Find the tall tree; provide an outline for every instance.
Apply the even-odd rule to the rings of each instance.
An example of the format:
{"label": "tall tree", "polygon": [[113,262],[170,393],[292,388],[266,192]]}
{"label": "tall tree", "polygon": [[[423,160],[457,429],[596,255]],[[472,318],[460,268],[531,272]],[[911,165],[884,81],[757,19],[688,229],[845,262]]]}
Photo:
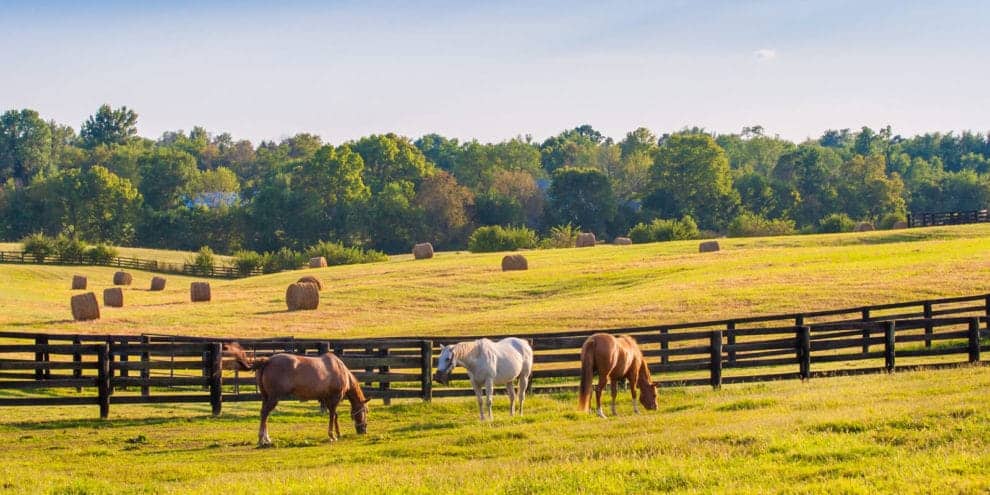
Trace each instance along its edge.
{"label": "tall tree", "polygon": [[90,148],[100,145],[122,144],[137,133],[136,125],[138,116],[136,112],[124,106],[113,110],[109,105],[103,104],[94,115],[90,116],[83,124],[80,129],[80,136],[85,147]]}
{"label": "tall tree", "polygon": [[416,185],[425,177],[433,174],[435,170],[434,166],[426,160],[421,151],[417,148],[406,138],[390,133],[383,135],[370,135],[351,144],[351,148],[361,156],[364,162],[364,181],[371,189],[372,193],[376,193],[384,189],[387,184],[396,181],[406,181]]}
{"label": "tall tree", "polygon": [[583,229],[602,235],[608,235],[607,226],[613,221],[617,212],[617,205],[610,181],[600,170],[566,167],[554,172],[548,194],[547,208],[548,224],[557,225],[570,223]]}
{"label": "tall tree", "polygon": [[198,171],[195,158],[187,152],[166,147],[159,147],[138,159],[138,165],[141,175],[140,190],[148,207],[159,210],[164,210],[177,206],[180,199],[185,192],[187,187],[196,176]]}
{"label": "tall tree", "polygon": [[36,111],[27,109],[6,111],[0,118],[0,185],[12,179],[17,184],[26,184],[36,175],[53,169],[52,154],[52,131],[48,123],[41,119]]}

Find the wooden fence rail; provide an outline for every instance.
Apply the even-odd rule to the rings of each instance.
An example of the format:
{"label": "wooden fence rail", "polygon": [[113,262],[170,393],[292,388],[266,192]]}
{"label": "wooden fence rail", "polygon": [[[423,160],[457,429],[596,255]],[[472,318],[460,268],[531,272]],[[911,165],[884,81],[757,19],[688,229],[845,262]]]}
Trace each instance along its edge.
{"label": "wooden fence rail", "polygon": [[225,266],[215,266],[205,269],[189,263],[173,263],[129,257],[117,256],[107,260],[93,259],[83,255],[75,257],[64,257],[57,255],[38,257],[30,253],[19,251],[0,251],[0,263],[32,264],[75,265],[96,265],[163,273],[203,277],[233,279],[263,274],[261,268],[255,268],[244,274],[235,267]]}
{"label": "wooden fence rail", "polygon": [[[984,350],[990,297],[981,295],[814,312],[605,330],[632,335],[642,347],[652,373],[661,386],[709,385],[717,388],[724,384],[864,373],[980,362]],[[75,335],[0,331],[0,406],[98,404],[101,417],[107,417],[111,404],[209,402],[215,415],[221,413],[224,401],[259,400],[253,374],[222,369],[222,344],[232,339],[159,335]],[[388,404],[394,399],[473,395],[464,372],[453,373],[451,387],[433,388],[432,376],[440,346],[479,336],[433,337],[317,340],[288,337],[238,340],[250,355],[260,356],[283,352],[311,355],[332,352],[339,356],[363,384],[367,395]],[[534,347],[533,393],[575,391],[580,374],[580,347],[592,330],[521,335]],[[953,355],[966,355],[962,361]]]}
{"label": "wooden fence rail", "polygon": [[918,227],[950,225],[990,222],[990,214],[987,209],[963,211],[913,213],[908,215],[908,227]]}

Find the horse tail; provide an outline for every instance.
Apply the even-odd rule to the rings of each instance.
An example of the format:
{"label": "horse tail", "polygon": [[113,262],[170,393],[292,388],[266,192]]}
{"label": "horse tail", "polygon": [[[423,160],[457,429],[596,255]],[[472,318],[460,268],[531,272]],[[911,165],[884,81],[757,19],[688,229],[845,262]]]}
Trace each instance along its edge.
{"label": "horse tail", "polygon": [[267,400],[267,392],[264,384],[263,375],[266,367],[269,363],[270,359],[269,357],[256,357],[248,369],[256,372],[256,382],[259,390],[264,400]]}
{"label": "horse tail", "polygon": [[579,411],[588,411],[591,392],[591,386],[595,369],[595,343],[593,339],[589,338],[582,346],[581,353],[581,376],[579,398]]}

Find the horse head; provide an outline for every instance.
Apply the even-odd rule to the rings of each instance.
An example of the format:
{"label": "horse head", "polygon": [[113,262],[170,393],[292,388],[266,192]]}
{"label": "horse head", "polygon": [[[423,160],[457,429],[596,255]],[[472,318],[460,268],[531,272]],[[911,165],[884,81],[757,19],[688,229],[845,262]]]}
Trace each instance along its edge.
{"label": "horse head", "polygon": [[442,347],[438,362],[437,371],[435,378],[438,383],[445,385],[449,385],[450,375],[456,363],[454,358],[452,345],[446,345]]}
{"label": "horse head", "polygon": [[369,410],[366,403],[370,401],[370,399],[366,399],[361,401],[352,402],[351,412],[351,416],[354,421],[357,434],[366,434],[367,430],[367,418]]}
{"label": "horse head", "polygon": [[658,409],[658,395],[657,384],[647,381],[641,379],[639,384],[640,390],[639,400],[644,407],[649,410],[654,410]]}

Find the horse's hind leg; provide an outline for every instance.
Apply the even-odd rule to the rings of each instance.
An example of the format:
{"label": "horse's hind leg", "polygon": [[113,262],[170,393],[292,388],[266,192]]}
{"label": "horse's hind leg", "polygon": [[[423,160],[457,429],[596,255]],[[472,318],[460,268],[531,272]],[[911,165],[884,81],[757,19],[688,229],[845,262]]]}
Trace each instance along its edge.
{"label": "horse's hind leg", "polygon": [[472,382],[473,387],[475,392],[478,406],[479,410],[480,419],[483,421],[485,419],[485,415],[482,394],[482,385]]}
{"label": "horse's hind leg", "polygon": [[515,388],[515,382],[514,380],[507,383],[506,388],[510,403],[510,416],[515,416],[515,401],[516,397]]}
{"label": "horse's hind leg", "polygon": [[634,413],[638,414],[639,412],[637,401],[637,377],[627,378],[629,384],[629,388],[631,393]]}
{"label": "horse's hind leg", "polygon": [[522,376],[519,380],[519,415],[522,416],[523,414],[524,403],[528,386],[529,386],[529,376]]}
{"label": "horse's hind leg", "polygon": [[617,389],[617,381],[613,381],[610,385],[611,405],[611,411],[613,416],[617,415],[616,407]]}
{"label": "horse's hind leg", "polygon": [[279,402],[268,397],[263,401],[261,411],[261,418],[259,432],[259,440],[258,445],[261,447],[270,446],[272,442],[268,434],[267,424],[269,415]]}
{"label": "horse's hind leg", "polygon": [[489,420],[493,420],[493,404],[494,384],[493,380],[490,379],[486,381],[485,388],[487,397],[486,397],[488,413]]}

